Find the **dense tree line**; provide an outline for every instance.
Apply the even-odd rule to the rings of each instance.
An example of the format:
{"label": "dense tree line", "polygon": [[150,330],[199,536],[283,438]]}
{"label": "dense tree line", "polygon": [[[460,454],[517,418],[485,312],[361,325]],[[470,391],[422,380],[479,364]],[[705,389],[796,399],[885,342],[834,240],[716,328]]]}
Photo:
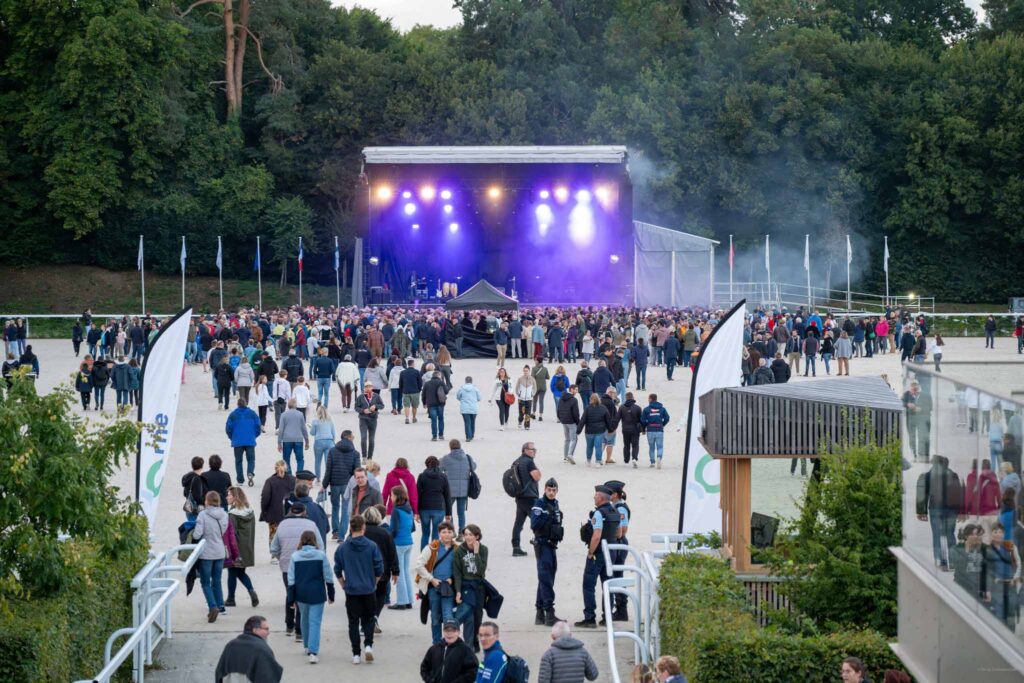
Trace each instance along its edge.
{"label": "dense tree line", "polygon": [[989,0],[986,26],[959,0],[458,0],[464,23],[448,31],[419,27],[403,35],[372,12],[331,7],[327,0],[0,0],[0,261],[7,263],[90,263],[115,268],[133,268],[138,233],[146,233],[149,267],[174,272],[181,235],[189,237],[190,271],[213,272],[217,234],[225,236],[227,275],[251,273],[255,235],[263,236],[265,269],[288,267],[295,235],[304,234],[313,269],[332,269],[328,248],[337,234],[350,252],[357,221],[361,147],[394,144],[629,144],[639,218],[753,246],[767,231],[799,248],[805,233],[815,235],[813,257],[844,259],[847,231],[874,246],[861,286],[880,287],[882,234],[890,235],[892,287],[897,291],[912,287],[948,299],[997,301],[1017,290],[1014,275],[1024,244],[1024,17],[1024,0]]}

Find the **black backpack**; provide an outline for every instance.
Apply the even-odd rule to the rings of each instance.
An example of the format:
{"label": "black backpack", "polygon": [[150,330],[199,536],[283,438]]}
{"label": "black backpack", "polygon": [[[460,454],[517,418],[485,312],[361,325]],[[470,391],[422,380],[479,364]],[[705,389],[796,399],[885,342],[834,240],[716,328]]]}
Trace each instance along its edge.
{"label": "black backpack", "polygon": [[503,473],[502,480],[502,484],[505,491],[509,496],[514,498],[522,496],[523,486],[519,476],[518,469],[515,463]]}
{"label": "black backpack", "polygon": [[559,375],[556,379],[556,387],[559,392],[564,392],[566,388],[565,383],[565,376]]}
{"label": "black backpack", "polygon": [[516,655],[507,655],[507,666],[502,680],[508,683],[529,683],[530,677],[529,665],[523,658]]}
{"label": "black backpack", "polygon": [[479,498],[482,487],[480,479],[475,470],[476,469],[475,464],[467,453],[467,458],[469,461],[470,471],[467,490],[468,497],[475,500]]}

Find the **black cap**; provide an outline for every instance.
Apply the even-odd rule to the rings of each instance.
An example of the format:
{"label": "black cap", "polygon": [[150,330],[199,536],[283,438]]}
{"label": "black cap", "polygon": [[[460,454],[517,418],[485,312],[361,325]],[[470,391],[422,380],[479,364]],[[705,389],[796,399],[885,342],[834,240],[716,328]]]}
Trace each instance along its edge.
{"label": "black cap", "polygon": [[596,485],[594,488],[595,492],[603,493],[609,496],[613,493],[611,489],[604,485]]}
{"label": "black cap", "polygon": [[545,488],[546,487],[558,488],[558,484],[554,477],[550,477],[545,484]]}
{"label": "black cap", "polygon": [[300,502],[293,502],[290,511],[296,514],[303,514],[306,508],[304,504]]}
{"label": "black cap", "polygon": [[615,480],[610,480],[605,482],[604,486],[611,490],[614,493],[622,493],[625,485],[625,483],[621,481]]}
{"label": "black cap", "polygon": [[295,475],[297,480],[313,481],[317,478],[314,473],[307,470],[300,470]]}
{"label": "black cap", "polygon": [[454,620],[446,620],[443,624],[443,630],[448,631],[453,630],[458,631],[460,627],[459,623]]}

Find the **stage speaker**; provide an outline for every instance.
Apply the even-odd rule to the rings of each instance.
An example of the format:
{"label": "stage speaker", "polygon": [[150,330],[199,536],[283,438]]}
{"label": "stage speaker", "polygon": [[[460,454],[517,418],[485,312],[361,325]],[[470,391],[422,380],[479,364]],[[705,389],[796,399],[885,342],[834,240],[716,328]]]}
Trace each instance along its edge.
{"label": "stage speaker", "polygon": [[780,522],[778,518],[754,512],[751,516],[751,545],[757,548],[767,548],[772,547],[777,530]]}

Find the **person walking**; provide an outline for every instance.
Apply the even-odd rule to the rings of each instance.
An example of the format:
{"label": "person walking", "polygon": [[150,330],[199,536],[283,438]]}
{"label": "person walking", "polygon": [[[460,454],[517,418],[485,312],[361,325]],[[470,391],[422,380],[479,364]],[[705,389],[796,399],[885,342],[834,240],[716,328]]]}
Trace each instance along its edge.
{"label": "person walking", "polygon": [[262,374],[257,377],[256,384],[253,391],[253,404],[257,410],[261,427],[261,433],[266,431],[266,422],[268,411],[273,402],[268,389],[267,378]]}
{"label": "person walking", "polygon": [[651,393],[648,397],[648,404],[641,412],[641,423],[643,430],[646,434],[649,452],[649,467],[656,467],[661,470],[664,447],[664,430],[671,420],[667,410],[658,400],[657,394]]}
{"label": "person walking", "polygon": [[329,562],[317,539],[317,533],[306,530],[300,537],[298,550],[291,555],[288,572],[289,600],[297,604],[303,626],[302,642],[310,664],[317,664],[319,660],[321,626],[326,603],[334,604],[335,590]]}
{"label": "person walking", "polygon": [[463,530],[463,543],[454,550],[453,571],[453,586],[455,590],[455,620],[463,625],[463,632],[466,642],[471,643],[475,652],[479,652],[481,641],[478,637],[477,629],[483,627],[482,618],[485,595],[484,584],[488,560],[488,548],[482,544],[482,532],[476,524],[468,524]]}
{"label": "person walking", "polygon": [[623,462],[628,465],[632,459],[633,468],[637,468],[637,464],[639,457],[639,439],[643,428],[641,408],[636,404],[632,392],[626,392],[624,403],[618,408],[617,419],[622,428],[623,446]]}
{"label": "person walking", "polygon": [[[391,402],[391,414],[396,415],[400,414],[402,410],[402,395],[400,387],[400,380],[402,372],[404,368],[401,360],[397,355],[392,357],[389,363],[387,388],[389,389]],[[407,338],[403,333],[401,336]]]}
{"label": "person walking", "polygon": [[531,416],[535,419],[542,422],[543,418],[545,398],[550,377],[550,373],[544,363],[543,358],[539,357],[531,371],[534,382],[535,390],[532,401]]}
{"label": "person walking", "polygon": [[409,498],[410,506],[415,517],[419,515],[418,492],[416,484],[416,476],[410,471],[407,459],[403,457],[398,457],[394,467],[386,476],[381,491],[382,498],[386,501],[386,512],[390,515],[393,509],[393,504],[391,498],[391,490],[397,486],[404,487]]}
{"label": "person walking", "polygon": [[[677,363],[677,359],[682,349],[681,344],[676,334],[670,333],[666,338],[663,347],[667,381],[673,381],[673,377],[674,369]],[[690,356],[684,356],[688,359]]]}
{"label": "person walking", "polygon": [[225,429],[233,450],[236,470],[236,483],[243,484],[243,456],[246,460],[247,464],[248,487],[254,486],[255,470],[255,449],[258,437],[262,432],[262,427],[259,416],[248,406],[245,398],[239,397],[236,404],[236,409],[231,412],[226,420]]}
{"label": "person walking", "polygon": [[284,508],[284,503],[293,491],[296,483],[295,477],[287,471],[286,463],[282,460],[278,460],[274,466],[275,473],[265,480],[261,493],[260,505],[261,509],[259,520],[268,524],[269,530],[269,541],[273,540],[278,526],[285,517]]}
{"label": "person walking", "polygon": [[512,384],[505,369],[502,366],[498,371],[492,388],[491,397],[488,402],[493,403],[497,401],[499,416],[499,430],[503,432],[509,418],[510,408],[511,404],[515,402],[515,395],[512,389]]}
{"label": "person walking", "polygon": [[439,537],[422,548],[414,569],[414,573],[421,598],[428,602],[430,611],[432,642],[436,644],[442,641],[442,624],[454,618],[454,601],[453,574],[454,552],[456,548],[454,527],[448,522],[442,522],[439,528]]}
{"label": "person walking", "polygon": [[577,427],[577,434],[585,433],[587,466],[592,467],[592,459],[596,459],[596,466],[602,466],[604,436],[611,431],[613,427],[612,418],[605,406],[603,405],[599,394],[595,393],[590,396],[589,404],[584,409]]}
{"label": "person walking", "polygon": [[350,354],[346,354],[336,368],[335,379],[339,387],[341,393],[342,399],[343,412],[348,412],[352,406],[352,401],[354,393],[358,391],[359,385],[359,367],[354,363]]}
{"label": "person walking", "polygon": [[355,449],[351,430],[344,430],[339,441],[328,452],[321,487],[329,492],[331,504],[331,523],[332,537],[335,541],[343,537],[348,526],[349,510],[349,499],[345,497],[347,487],[360,464],[360,454]]}
{"label": "person walking", "polygon": [[[354,515],[349,522],[349,537],[335,551],[335,573],[345,591],[349,638],[353,654],[352,663],[357,665],[364,661],[371,664],[374,660],[373,644],[376,618],[376,591],[378,583],[384,578],[384,559],[377,544],[365,537],[365,519],[360,515]],[[360,640],[360,630],[362,634],[362,644]]]}
{"label": "person walking", "polygon": [[280,431],[280,422],[282,414],[287,410],[288,402],[291,398],[292,394],[290,384],[287,380],[287,372],[281,369],[274,381],[272,394],[275,418],[275,430]]}
{"label": "person walking", "polygon": [[413,600],[413,586],[410,563],[410,558],[413,547],[413,532],[415,531],[414,514],[409,502],[408,494],[404,486],[395,486],[391,491],[391,499],[392,509],[390,525],[390,532],[395,544],[399,567],[399,575],[396,590],[396,602],[388,607],[389,609],[400,610],[411,609]]}
{"label": "person walking", "polygon": [[248,618],[243,627],[243,633],[228,643],[222,652],[215,670],[215,683],[244,679],[261,683],[279,683],[283,674],[283,668],[277,661],[272,650],[266,640],[270,631],[269,624],[265,617],[256,615]]}
{"label": "person walking", "polygon": [[304,470],[304,460],[303,449],[309,447],[309,436],[304,415],[296,407],[296,401],[293,397],[288,400],[287,408],[281,416],[278,431],[278,449],[290,472],[291,470],[290,460],[293,453],[296,459],[296,471]]}
{"label": "person walking", "polygon": [[251,388],[255,385],[255,374],[249,362],[245,356],[242,356],[238,366],[234,371],[234,379],[238,392],[239,397],[243,399],[248,403]]}
{"label": "person walking", "polygon": [[314,461],[315,459],[314,470],[316,480],[320,482],[322,470],[322,463],[328,453],[334,445],[337,438],[333,421],[329,416],[326,404],[318,403],[310,430],[310,435],[313,441]]}
{"label": "person walking", "polygon": [[229,357],[226,354],[220,357],[219,362],[213,367],[213,379],[215,383],[217,394],[216,393],[218,407],[222,406],[224,410],[228,410],[232,384],[234,381],[234,372],[230,365]]}
{"label": "person walking", "polygon": [[421,524],[421,538],[420,549],[424,548],[428,542],[438,538],[438,526],[443,521],[451,522],[452,506],[450,488],[447,477],[441,469],[439,461],[435,456],[428,456],[425,461],[425,470],[418,475],[416,484],[419,520]]}
{"label": "person walking", "polygon": [[208,485],[210,491],[214,491],[219,494],[222,508],[227,512],[227,502],[226,498],[228,489],[231,487],[232,483],[230,475],[222,471],[223,461],[219,455],[213,453],[208,460],[209,468],[203,475],[204,478]]}
{"label": "person walking", "polygon": [[497,355],[497,366],[503,367],[506,356],[507,347],[511,339],[508,330],[508,323],[503,323],[494,331],[493,338]]}
{"label": "person walking", "polygon": [[476,465],[471,456],[462,449],[462,444],[456,439],[452,439],[449,443],[450,452],[440,459],[440,467],[448,482],[450,498],[454,506],[458,519],[458,529],[464,528],[466,524],[466,512],[470,489],[470,482],[476,470]]}
{"label": "person walking", "polygon": [[448,390],[440,372],[435,370],[431,375],[430,379],[423,384],[422,393],[422,403],[427,408],[431,426],[431,441],[444,440],[444,411],[447,399]]}
{"label": "person walking", "polygon": [[375,391],[375,385],[368,380],[364,384],[364,389],[355,402],[355,410],[359,417],[359,425],[362,455],[366,459],[372,459],[375,447],[375,437],[379,414],[386,408],[379,392]]}
{"label": "person walking", "polygon": [[[443,623],[442,642],[431,645],[420,664],[420,675],[423,683],[475,683],[478,666],[478,662],[472,648],[460,637],[458,621],[450,620]],[[518,341],[512,346],[517,349]]]}
{"label": "person walking", "polygon": [[475,436],[476,422],[476,418],[479,410],[478,405],[482,398],[480,391],[474,384],[471,376],[467,376],[463,385],[457,390],[456,397],[459,402],[460,413],[462,416],[464,424],[465,438],[467,443],[471,442]]}
{"label": "person walking", "polygon": [[985,348],[989,348],[994,349],[994,342],[997,325],[994,316],[989,315],[984,322],[985,342]]}
{"label": "person walking", "polygon": [[593,380],[594,376],[592,371],[590,370],[588,361],[585,360],[581,362],[581,369],[577,372],[575,383],[584,407],[589,404],[589,398],[593,391]]}
{"label": "person walking", "polygon": [[392,585],[397,585],[400,574],[400,568],[395,544],[387,526],[382,524],[383,518],[380,507],[376,505],[368,508],[362,515],[365,522],[365,537],[376,544],[381,553],[384,564],[383,574],[376,584],[374,596],[375,600],[375,622],[374,631],[376,635],[381,633],[379,618],[389,596],[389,579]]}
{"label": "person walking", "polygon": [[328,356],[328,349],[322,346],[318,351],[316,356],[310,363],[310,376],[316,381],[317,393],[317,402],[326,408],[329,404],[330,387],[337,368],[335,361]]}
{"label": "person walking", "polygon": [[225,560],[228,554],[224,536],[229,532],[229,515],[221,506],[221,496],[215,491],[208,491],[205,496],[205,506],[198,514],[193,531],[193,538],[195,542],[202,540],[206,541],[198,560],[198,572],[202,589],[208,608],[208,623],[214,623],[221,612],[225,612],[222,581],[222,573]]}
{"label": "person walking", "polygon": [[228,513],[235,542],[232,547],[237,551],[231,554],[229,545],[228,564],[228,594],[224,607],[234,607],[237,584],[241,582],[248,592],[252,606],[257,608],[259,600],[246,569],[255,565],[255,514],[249,505],[247,497],[241,487],[231,487],[228,491]]}
{"label": "person walking", "polygon": [[551,625],[551,645],[541,658],[537,681],[539,683],[580,683],[597,680],[599,670],[595,661],[581,641],[573,637],[570,625],[564,621],[558,621]]}
{"label": "person walking", "polygon": [[943,356],[944,342],[940,334],[935,334],[934,339],[928,347],[927,353],[932,357],[936,372],[941,372],[941,361]]}
{"label": "person walking", "polygon": [[558,482],[552,477],[545,483],[544,494],[533,503],[530,514],[531,528],[534,533],[533,543],[537,569],[538,585],[535,601],[535,625],[553,625],[560,620],[555,614],[555,599],[554,584],[557,571],[557,546],[564,538],[563,516],[557,499],[558,489]]}
{"label": "person walking", "polygon": [[[853,355],[853,346],[846,331],[842,331],[838,340],[835,341],[834,348],[835,357],[838,365],[836,373],[840,376],[849,376],[849,362]],[[773,361],[772,369],[775,373],[775,366]],[[776,381],[778,381],[778,373],[776,373]]]}
{"label": "person walking", "polygon": [[646,377],[650,351],[646,341],[641,337],[632,348],[631,355],[636,374],[637,388],[640,390],[646,390]]}
{"label": "person walking", "polygon": [[529,517],[535,500],[539,497],[538,482],[542,475],[535,462],[537,451],[534,442],[527,442],[522,445],[520,456],[513,462],[511,467],[519,484],[519,489],[515,497],[516,511],[511,540],[514,557],[523,557],[528,554],[521,549],[521,531],[526,521]]}
{"label": "person walking", "polygon": [[286,591],[285,612],[286,632],[288,636],[295,635],[297,640],[302,641],[303,621],[297,606],[294,593],[290,589],[289,573],[292,555],[299,549],[301,540],[306,531],[313,534],[318,548],[324,547],[323,540],[314,521],[306,517],[305,506],[301,503],[293,503],[288,513],[280,523],[271,542],[270,553],[272,558],[277,559],[282,573],[282,578]]}
{"label": "person walking", "polygon": [[416,413],[420,405],[420,394],[423,388],[421,373],[415,367],[415,362],[414,358],[409,358],[406,367],[401,373],[399,380],[399,387],[403,397],[403,405],[405,413],[405,424],[410,424],[410,412],[412,423],[417,423]]}
{"label": "person walking", "polygon": [[801,349],[803,354],[805,363],[804,376],[808,376],[809,371],[813,377],[816,377],[816,357],[821,347],[818,337],[812,334],[808,334],[803,340]]}
{"label": "person walking", "polygon": [[[576,384],[571,384],[560,396],[556,404],[556,412],[557,418],[563,429],[563,460],[575,465],[574,453],[578,437],[577,426],[580,420],[580,409],[577,397],[577,388]],[[552,382],[558,379],[557,373]]]}
{"label": "person walking", "polygon": [[514,392],[518,401],[518,427],[523,428],[525,423],[525,429],[529,430],[533,407],[533,400],[536,390],[536,383],[531,373],[529,365],[523,367],[523,373],[517,380],[514,387]]}
{"label": "person walking", "polygon": [[110,379],[110,367],[106,360],[101,360],[92,364],[92,375],[91,379],[94,396],[94,405],[96,410],[102,411],[104,407],[104,403],[105,391]]}
{"label": "person walking", "polygon": [[90,401],[93,387],[92,380],[92,374],[93,364],[91,356],[87,354],[80,365],[75,377],[75,389],[79,393],[83,409],[87,411],[90,406]]}

